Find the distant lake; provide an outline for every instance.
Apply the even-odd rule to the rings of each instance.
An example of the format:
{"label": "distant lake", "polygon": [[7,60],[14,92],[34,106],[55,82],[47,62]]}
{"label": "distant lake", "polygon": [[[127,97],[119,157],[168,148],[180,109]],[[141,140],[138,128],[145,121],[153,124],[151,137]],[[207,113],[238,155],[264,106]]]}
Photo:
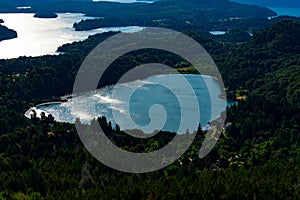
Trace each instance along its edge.
{"label": "distant lake", "polygon": [[[279,4],[280,1],[274,2],[271,0],[266,1],[268,0],[263,1],[257,0],[256,1],[250,0],[231,0],[231,1],[240,3],[245,4],[255,5],[267,7],[272,10],[276,12],[279,16],[285,15],[297,17],[300,17],[300,6],[299,1],[296,3],[297,0],[291,1],[281,1],[283,2]],[[276,7],[271,5],[277,5],[275,4],[279,5]],[[297,7],[293,7],[293,5],[297,5]],[[282,7],[281,5],[285,6],[287,7]],[[269,5],[271,6],[267,6],[267,5]]]}
{"label": "distant lake", "polygon": [[78,22],[83,19],[94,19],[91,17],[87,17],[82,14],[76,13],[64,13],[58,14],[58,18],[52,19],[46,19],[34,18],[32,13],[10,13],[6,14],[0,14],[0,19],[4,20],[4,25],[11,29],[14,29],[18,34],[18,38],[6,40],[0,42],[0,59],[15,58],[22,56],[37,56],[51,54],[55,54],[58,47],[64,44],[86,39],[90,35],[110,31],[132,32],[142,30],[142,27],[134,26],[125,27],[103,28],[86,31],[75,31],[72,27],[75,22]]}
{"label": "distant lake", "polygon": [[293,8],[277,7],[268,7],[271,9],[277,13],[278,13],[279,16],[287,15],[289,16],[300,17],[300,10],[299,6],[298,8]]}
{"label": "distant lake", "polygon": [[227,33],[227,31],[209,31],[210,34],[215,35],[223,35]]}
{"label": "distant lake", "polygon": [[[57,121],[74,123],[76,118],[80,118],[82,123],[89,123],[94,117],[104,116],[115,125],[113,114],[115,113],[118,119],[118,123],[123,130],[128,129],[133,129],[137,128],[126,120],[126,115],[130,114],[135,123],[140,126],[143,131],[148,132],[154,131],[145,127],[150,123],[149,111],[152,106],[157,104],[162,106],[167,114],[166,122],[162,129],[168,131],[177,131],[181,120],[181,114],[180,105],[183,105],[185,110],[188,112],[188,116],[184,116],[185,125],[184,132],[188,129],[192,131],[198,128],[192,122],[195,116],[199,116],[202,127],[208,124],[210,121],[219,117],[221,112],[225,110],[227,104],[225,99],[218,98],[221,93],[220,85],[211,77],[207,76],[193,75],[186,75],[170,74],[168,75],[162,75],[152,76],[146,79],[127,83],[118,84],[113,94],[113,86],[108,86],[100,89],[75,96],[68,102],[60,102],[40,105],[30,109],[25,114],[26,117],[30,118],[31,109],[35,109],[38,115],[43,111],[47,114],[52,114]],[[179,81],[183,76],[193,88],[193,94],[186,89],[183,84]],[[161,123],[164,119],[163,114],[155,114],[156,123]],[[194,98],[199,105],[200,117],[197,113],[194,104],[192,104]],[[171,84],[175,89],[171,90],[163,85]],[[76,105],[76,109],[72,109],[72,103]],[[214,105],[211,110],[209,105]],[[129,105],[126,99],[129,99]]]}
{"label": "distant lake", "polygon": [[153,2],[158,0],[152,0],[154,1],[149,0],[93,0],[94,2],[101,1],[117,2],[124,3],[138,3],[136,2],[141,3],[153,3]]}

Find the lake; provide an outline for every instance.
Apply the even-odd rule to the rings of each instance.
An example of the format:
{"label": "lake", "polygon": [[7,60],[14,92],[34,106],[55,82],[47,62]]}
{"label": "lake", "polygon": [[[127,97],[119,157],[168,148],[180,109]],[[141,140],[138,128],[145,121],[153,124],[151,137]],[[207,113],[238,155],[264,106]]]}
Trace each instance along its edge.
{"label": "lake", "polygon": [[93,19],[92,17],[88,17],[78,13],[59,13],[58,18],[52,19],[48,19],[34,18],[32,13],[10,13],[6,14],[0,14],[0,19],[4,20],[4,25],[11,29],[14,29],[18,34],[18,38],[6,40],[0,42],[0,59],[16,58],[22,56],[37,56],[51,54],[55,54],[58,47],[64,44],[86,39],[90,35],[110,31],[132,32],[142,30],[142,27],[135,26],[103,28],[86,31],[75,31],[72,27],[75,22],[78,22],[83,19]]}
{"label": "lake", "polygon": [[156,0],[153,1],[149,0],[143,0],[145,1],[141,0],[93,0],[94,2],[103,1],[115,2],[126,3],[152,3]]}
{"label": "lake", "polygon": [[[296,0],[294,1],[283,1],[279,4],[280,1],[274,2],[271,1],[273,0],[258,1],[260,0],[255,1],[251,0],[231,0],[231,1],[239,3],[246,4],[262,6],[267,7],[272,10],[276,12],[279,16],[287,15],[289,16],[300,17],[300,5],[299,0],[296,4]],[[284,7],[281,6],[286,6]],[[275,6],[272,6],[273,5]],[[277,5],[279,6],[276,6]]]}
{"label": "lake", "polygon": [[215,35],[223,35],[227,33],[227,31],[209,31],[210,34]]}
{"label": "lake", "polygon": [[[57,121],[74,123],[76,118],[80,118],[81,122],[88,124],[94,117],[104,116],[115,125],[116,121],[120,126],[122,130],[138,128],[151,134],[154,130],[146,126],[151,122],[157,127],[161,127],[160,129],[168,131],[177,131],[182,117],[184,121],[184,128],[182,132],[185,132],[187,128],[191,131],[198,129],[199,119],[195,125],[194,120],[200,117],[200,122],[204,128],[210,121],[219,117],[221,112],[225,111],[227,104],[226,100],[219,98],[221,91],[219,84],[213,78],[208,76],[169,74],[167,75],[160,75],[148,77],[147,79],[126,83],[119,84],[115,86],[109,86],[93,91],[77,95],[72,98],[67,102],[59,102],[46,104],[42,104],[28,110],[25,114],[26,117],[30,118],[31,109],[35,109],[38,115],[43,112],[52,114]],[[182,77],[190,84],[193,89],[191,94],[180,81]],[[130,116],[134,123],[129,123],[128,116]],[[172,85],[173,89],[168,89],[165,85]],[[188,116],[183,116],[184,111],[188,113]],[[153,122],[149,118],[154,115]],[[151,113],[156,110],[151,108],[156,108],[157,113]],[[199,105],[193,103],[194,99]],[[164,107],[164,111],[158,105]],[[165,121],[164,125],[160,124]],[[199,108],[200,112],[195,108]],[[167,117],[165,119],[164,112]]]}
{"label": "lake", "polygon": [[269,7],[270,9],[274,11],[280,16],[288,15],[289,16],[300,17],[300,8],[294,8],[278,7]]}

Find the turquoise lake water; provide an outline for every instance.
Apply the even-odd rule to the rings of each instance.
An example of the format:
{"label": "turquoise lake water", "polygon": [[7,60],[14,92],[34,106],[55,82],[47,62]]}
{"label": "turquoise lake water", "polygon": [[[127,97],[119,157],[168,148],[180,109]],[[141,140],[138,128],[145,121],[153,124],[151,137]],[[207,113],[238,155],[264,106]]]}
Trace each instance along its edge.
{"label": "turquoise lake water", "polygon": [[[227,104],[226,100],[219,97],[221,90],[219,85],[212,77],[196,75],[186,75],[171,74],[165,75],[152,76],[146,79],[117,85],[116,87],[112,86],[108,86],[97,90],[74,96],[71,100],[67,102],[42,105],[33,108],[39,113],[43,111],[48,114],[51,113],[57,121],[68,122],[74,123],[76,118],[80,118],[82,123],[89,123],[94,117],[104,116],[114,124],[118,123],[123,130],[128,129],[139,129],[151,133],[155,130],[162,130],[178,132],[180,124],[184,124],[179,132],[184,132],[188,129],[191,132],[197,129],[200,122],[202,127],[208,124],[212,119],[216,119],[226,108]],[[190,85],[193,90],[188,90],[186,85],[181,83],[182,76]],[[30,118],[30,110],[24,115]],[[148,124],[152,124],[151,128]],[[198,117],[200,121],[196,120]]]}

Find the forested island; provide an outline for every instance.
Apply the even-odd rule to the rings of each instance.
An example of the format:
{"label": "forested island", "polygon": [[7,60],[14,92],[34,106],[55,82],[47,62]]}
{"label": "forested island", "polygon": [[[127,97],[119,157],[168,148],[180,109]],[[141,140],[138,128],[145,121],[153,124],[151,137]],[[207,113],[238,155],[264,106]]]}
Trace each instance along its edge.
{"label": "forested island", "polygon": [[42,13],[40,12],[35,14],[34,13],[34,17],[39,18],[56,18],[59,16],[55,13],[45,12]]}
{"label": "forested island", "polygon": [[[222,74],[229,95],[236,97],[247,96],[237,104],[227,109],[226,127],[213,151],[203,159],[198,159],[198,151],[202,143],[205,133],[199,128],[194,142],[185,154],[177,161],[168,167],[155,172],[144,174],[131,174],[119,172],[109,168],[95,160],[84,148],[76,132],[74,124],[55,122],[52,116],[47,117],[27,119],[23,116],[26,109],[35,104],[56,98],[71,92],[76,73],[85,56],[100,42],[117,33],[111,32],[91,36],[87,40],[66,45],[58,49],[65,54],[30,58],[23,57],[16,59],[0,60],[0,82],[1,86],[0,111],[0,198],[13,199],[59,199],[127,199],[217,199],[293,199],[300,194],[299,185],[300,161],[299,112],[300,80],[299,61],[300,49],[300,23],[294,20],[284,20],[257,32],[245,42],[227,42],[219,41],[206,33],[194,30],[184,32],[204,46],[213,57]],[[145,62],[160,62],[174,67],[181,72],[193,73],[193,68],[182,59],[164,52],[150,50],[133,52],[115,60],[107,74],[107,79],[102,81],[100,87],[114,82],[121,74],[135,66]],[[149,152],[160,148],[173,138],[175,133],[162,132],[156,136],[145,140],[135,139],[122,132],[118,126],[112,127],[105,117],[100,116],[88,125],[80,125],[80,119],[76,122],[81,126],[89,126],[91,133],[97,119],[109,138],[118,146],[131,152]]]}

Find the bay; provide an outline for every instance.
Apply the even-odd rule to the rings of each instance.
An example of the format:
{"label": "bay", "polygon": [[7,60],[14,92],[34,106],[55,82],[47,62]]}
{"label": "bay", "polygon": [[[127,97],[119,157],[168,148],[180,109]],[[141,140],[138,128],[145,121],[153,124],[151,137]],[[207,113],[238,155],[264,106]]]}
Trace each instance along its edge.
{"label": "bay", "polygon": [[5,59],[16,58],[22,56],[38,56],[50,54],[57,54],[56,50],[60,46],[67,43],[84,40],[90,35],[104,32],[113,31],[132,32],[142,30],[142,27],[135,26],[102,28],[86,31],[77,31],[72,27],[75,22],[78,22],[83,19],[93,19],[93,17],[88,17],[83,14],[77,13],[59,13],[58,18],[52,19],[48,19],[34,18],[34,13],[7,13],[3,14],[0,14],[0,19],[4,20],[4,25],[11,29],[17,30],[18,38],[1,41],[0,44],[0,58]]}

